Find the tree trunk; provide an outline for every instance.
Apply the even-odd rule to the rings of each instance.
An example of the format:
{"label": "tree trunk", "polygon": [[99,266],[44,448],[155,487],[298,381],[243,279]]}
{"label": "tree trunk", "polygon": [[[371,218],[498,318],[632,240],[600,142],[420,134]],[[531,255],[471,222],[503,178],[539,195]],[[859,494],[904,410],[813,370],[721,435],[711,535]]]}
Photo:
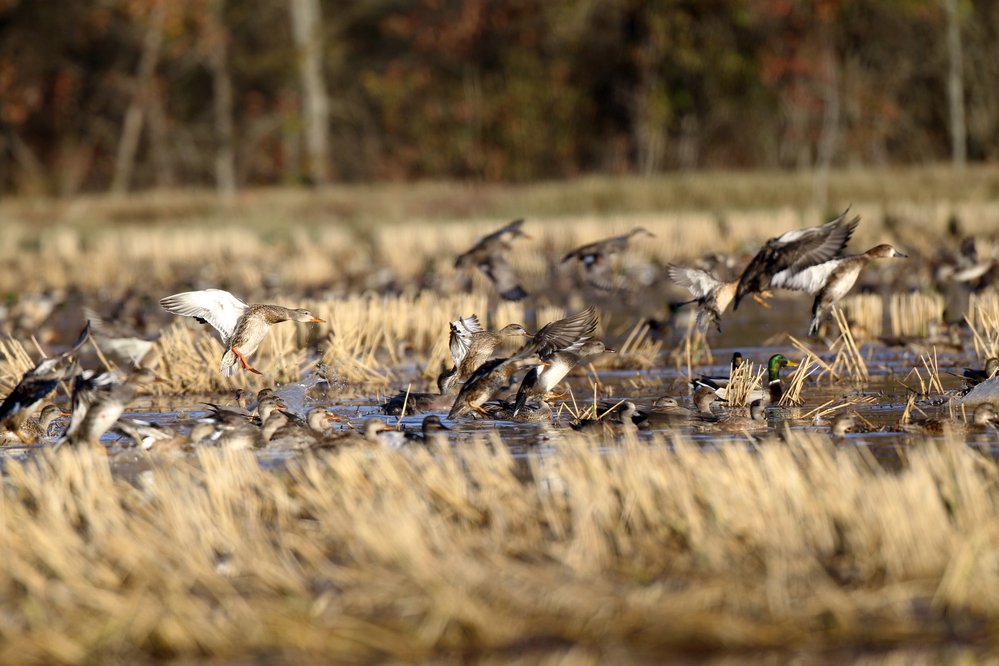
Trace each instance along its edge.
{"label": "tree trunk", "polygon": [[957,4],[959,0],[943,0],[947,18],[947,46],[949,66],[948,79],[948,93],[951,139],[952,165],[957,168],[962,168],[966,165],[967,153],[965,108],[964,103],[963,62],[961,31],[961,21]]}
{"label": "tree trunk", "polygon": [[233,89],[231,76],[229,71],[227,54],[228,34],[223,22],[224,0],[215,0],[215,15],[217,35],[217,42],[211,52],[209,63],[213,79],[214,107],[214,121],[217,140],[215,166],[217,192],[225,199],[232,199],[236,191],[235,148],[233,113]]}
{"label": "tree trunk", "polygon": [[289,0],[289,7],[293,37],[298,51],[299,76],[301,81],[307,162],[306,170],[313,182],[319,186],[330,181],[329,137],[328,127],[329,117],[329,102],[322,73],[322,59],[323,49],[321,9],[318,0]]}
{"label": "tree trunk", "polygon": [[132,97],[127,108],[117,151],[111,189],[113,195],[122,195],[128,193],[143,124],[143,110],[148,96],[163,40],[164,5],[156,4],[150,16],[149,25],[143,40],[143,46],[133,86]]}

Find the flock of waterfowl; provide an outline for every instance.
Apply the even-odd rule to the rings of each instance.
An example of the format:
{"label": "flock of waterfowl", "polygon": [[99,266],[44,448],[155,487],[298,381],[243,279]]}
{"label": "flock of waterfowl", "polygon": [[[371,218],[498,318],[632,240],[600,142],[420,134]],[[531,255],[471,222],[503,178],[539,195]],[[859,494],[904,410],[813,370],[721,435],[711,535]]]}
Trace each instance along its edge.
{"label": "flock of waterfowl", "polygon": [[[566,405],[559,387],[575,368],[603,354],[615,353],[597,336],[600,323],[597,308],[590,308],[544,325],[532,334],[516,322],[490,331],[475,313],[456,313],[448,331],[451,362],[437,377],[437,393],[403,391],[382,405],[383,414],[399,416],[428,412],[418,433],[390,427],[380,417],[369,417],[357,429],[324,406],[296,416],[271,389],[263,389],[249,406],[243,393],[233,406],[206,403],[205,413],[191,420],[188,428],[173,428],[123,416],[141,386],[158,381],[154,372],[137,366],[128,376],[79,368],[78,351],[94,332],[88,323],[75,344],[60,355],[44,359],[26,374],[0,405],[0,436],[6,444],[33,444],[47,439],[54,421],[69,415],[69,422],[57,440],[59,445],[98,444],[108,431],[115,431],[149,449],[189,451],[200,445],[258,448],[325,449],[358,443],[396,445],[446,440],[449,428],[442,422],[470,419],[561,424],[560,412]],[[849,292],[871,260],[907,257],[891,245],[878,245],[861,254],[843,254],[861,218],[845,212],[824,225],[783,233],[766,241],[737,279],[726,281],[701,268],[670,264],[667,275],[675,284],[688,289],[697,308],[697,328],[721,330],[721,320],[730,304],[734,310],[747,295],[766,306],[773,289],[802,291],[814,295],[809,333],[815,335],[833,307]],[[595,403],[591,413],[564,420],[574,429],[614,435],[650,428],[689,428],[692,432],[750,433],[768,430],[767,409],[775,409],[784,392],[780,371],[796,362],[775,353],[766,364],[766,385],[747,396],[748,416],[726,407],[728,377],[691,377],[689,393],[662,396],[641,409],[630,399]],[[219,288],[167,295],[158,302],[168,313],[193,318],[216,329],[223,349],[218,372],[233,377],[240,370],[261,374],[249,361],[273,325],[284,321],[323,322],[309,311],[268,304],[249,304]],[[528,238],[519,219],[485,236],[454,261],[457,268],[482,271],[503,299],[518,300],[528,295],[508,257],[517,238]],[[959,419],[913,419],[897,427],[902,432],[978,432],[996,426],[997,360],[981,371],[969,370],[964,379],[982,394],[970,422]],[[588,285],[601,291],[614,288],[609,258],[627,250],[629,243],[652,234],[638,227],[633,232],[584,245],[564,255],[562,263],[577,262]],[[856,418],[845,410],[831,422],[834,437],[861,428]],[[46,402],[64,381],[71,387],[70,411]],[[736,353],[731,366],[734,372],[744,360]]]}

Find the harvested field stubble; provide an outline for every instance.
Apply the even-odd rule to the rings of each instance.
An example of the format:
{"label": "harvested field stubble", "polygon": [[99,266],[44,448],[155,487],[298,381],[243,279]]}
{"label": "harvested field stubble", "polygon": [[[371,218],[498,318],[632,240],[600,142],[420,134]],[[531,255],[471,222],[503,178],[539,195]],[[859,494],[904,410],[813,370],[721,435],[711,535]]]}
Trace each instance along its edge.
{"label": "harvested field stubble", "polygon": [[498,439],[449,449],[400,452],[355,450],[300,460],[283,476],[262,469],[251,453],[201,450],[200,469],[161,462],[134,487],[112,477],[104,452],[62,450],[7,469],[3,485],[0,588],[5,631],[0,659],[73,662],[156,656],[238,658],[269,653],[338,660],[425,658],[457,653],[483,656],[542,638],[596,657],[614,645],[627,645],[634,655],[669,655],[693,649],[727,653],[773,649],[826,649],[862,644],[881,651],[916,640],[924,645],[983,640],[996,628],[999,604],[990,592],[999,582],[991,553],[999,549],[993,517],[999,500],[996,465],[955,441],[913,446],[903,471],[887,473],[856,448],[835,448],[825,437],[796,432],[787,444],[729,445],[708,452],[682,441],[624,445],[611,456],[600,451],[599,441],[573,436],[557,456],[531,459],[535,483],[525,484],[516,462]]}

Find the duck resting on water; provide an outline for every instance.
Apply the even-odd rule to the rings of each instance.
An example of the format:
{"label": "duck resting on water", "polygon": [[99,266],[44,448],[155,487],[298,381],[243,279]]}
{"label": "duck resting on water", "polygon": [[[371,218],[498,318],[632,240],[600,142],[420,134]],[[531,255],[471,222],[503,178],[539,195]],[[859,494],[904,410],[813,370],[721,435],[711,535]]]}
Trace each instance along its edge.
{"label": "duck resting on water", "polygon": [[160,303],[164,309],[173,314],[192,317],[202,323],[210,324],[218,333],[225,350],[220,363],[220,373],[228,377],[234,374],[237,362],[246,370],[256,374],[263,374],[251,366],[248,359],[257,349],[273,324],[288,321],[311,323],[325,323],[306,309],[294,309],[272,304],[247,304],[229,292],[217,289],[204,290],[178,293],[161,299]]}

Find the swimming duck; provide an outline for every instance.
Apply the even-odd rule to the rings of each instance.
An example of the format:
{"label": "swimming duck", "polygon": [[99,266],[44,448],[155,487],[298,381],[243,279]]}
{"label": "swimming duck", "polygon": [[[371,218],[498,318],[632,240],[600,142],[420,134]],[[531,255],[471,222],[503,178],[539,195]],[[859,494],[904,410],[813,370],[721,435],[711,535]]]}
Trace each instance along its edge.
{"label": "swimming duck", "polygon": [[524,219],[517,219],[503,227],[479,239],[471,249],[456,258],[454,266],[459,269],[466,269],[474,266],[481,270],[494,285],[503,299],[515,301],[525,298],[528,294],[519,283],[519,279],[507,258],[507,254],[512,248],[511,242],[518,237],[531,238],[521,230]]}
{"label": "swimming duck", "polygon": [[987,360],[983,369],[969,368],[965,368],[961,376],[965,381],[968,386],[975,386],[995,376],[999,371],[999,358],[992,357]]}
{"label": "swimming duck", "polygon": [[731,413],[721,417],[717,421],[696,426],[697,430],[701,431],[734,433],[755,432],[768,429],[768,425],[765,414],[766,399],[755,399],[749,405],[750,416],[748,417]]}
{"label": "swimming duck", "polygon": [[742,298],[750,294],[759,302],[763,303],[760,296],[770,288],[772,280],[784,271],[795,273],[813,265],[826,262],[838,256],[846,245],[860,220],[859,215],[846,222],[847,210],[837,218],[820,226],[786,232],[780,236],[768,240],[743,271],[736,290],[733,309],[737,309]]}
{"label": "swimming duck", "polygon": [[587,432],[600,432],[607,436],[615,436],[638,433],[639,427],[638,422],[644,420],[644,416],[639,415],[639,411],[635,403],[629,400],[625,400],[616,407],[605,411],[600,419],[578,419],[571,421],[569,425],[573,430]]}
{"label": "swimming duck", "polygon": [[774,275],[770,283],[772,287],[803,291],[815,295],[812,310],[812,319],[808,335],[818,334],[819,326],[834,304],[844,297],[854,285],[862,269],[873,259],[898,257],[903,259],[907,256],[888,244],[882,244],[872,248],[861,254],[841,257],[802,268],[793,266]]}
{"label": "swimming duck", "polygon": [[583,266],[588,283],[599,289],[612,289],[614,285],[610,273],[610,264],[608,260],[612,255],[624,252],[627,248],[632,238],[641,235],[655,237],[652,233],[641,227],[636,227],[626,234],[621,235],[586,244],[571,251],[562,258],[560,263],[565,264],[571,261],[576,261]]}
{"label": "swimming duck", "polygon": [[701,386],[705,388],[709,388],[719,392],[719,398],[725,399],[724,391],[730,382],[733,374],[742,364],[744,359],[741,352],[737,351],[733,353],[730,363],[730,373],[728,377],[720,377],[703,375],[699,377],[692,382],[695,386]]}
{"label": "swimming duck", "polygon": [[656,399],[647,413],[647,417],[651,424],[664,423],[671,426],[680,426],[717,421],[718,417],[711,409],[711,405],[720,400],[714,391],[708,388],[700,388],[694,393],[693,400],[696,409],[692,410],[681,406],[674,397],[666,396]]}
{"label": "swimming duck", "polygon": [[455,370],[444,374],[437,381],[442,394],[452,394],[457,386],[467,381],[484,362],[490,359],[498,346],[506,339],[512,337],[531,337],[521,324],[510,324],[496,331],[486,330],[480,323],[475,314],[468,317],[461,317],[450,324],[449,348],[451,352]]}
{"label": "swimming duck", "polygon": [[971,422],[967,422],[962,419],[949,418],[943,417],[919,419],[905,423],[900,423],[899,428],[906,432],[928,434],[943,434],[947,432],[970,434],[984,432],[988,429],[995,429],[997,425],[995,421],[999,415],[995,407],[990,403],[982,403],[977,406],[973,412]]}
{"label": "swimming duck", "polygon": [[307,448],[313,443],[321,439],[329,428],[330,422],[340,420],[336,415],[330,413],[324,408],[314,408],[309,410],[304,420],[297,416],[283,410],[276,410],[270,412],[262,427],[263,440],[269,444],[298,449]]}
{"label": "swimming duck", "polygon": [[528,400],[535,400],[542,401],[567,374],[579,364],[590,357],[605,353],[612,353],[616,350],[608,348],[600,340],[587,340],[580,346],[571,350],[567,349],[555,352],[541,359],[540,363],[530,370],[524,378],[517,393],[513,413],[515,417]]}
{"label": "swimming duck", "polygon": [[451,429],[443,424],[439,416],[431,414],[424,417],[419,433],[406,431],[404,434],[405,441],[412,444],[439,445],[447,443],[447,433]]}
{"label": "swimming duck", "polygon": [[779,403],[784,393],[784,389],[780,375],[780,370],[785,367],[796,367],[798,363],[790,360],[779,353],[771,356],[768,362],[768,391],[770,403],[775,405]]}
{"label": "swimming duck", "polygon": [[41,402],[53,392],[60,382],[74,375],[76,371],[75,355],[90,335],[90,326],[86,325],[74,343],[66,352],[50,358],[43,359],[33,368],[25,373],[14,388],[0,404],[0,433],[10,433],[24,443],[33,443],[37,438],[34,434],[23,430],[26,424],[39,407]]}
{"label": "swimming duck", "polygon": [[515,403],[507,400],[494,400],[483,404],[482,408],[487,414],[490,419],[520,423],[528,423],[551,422],[553,418],[554,412],[550,405],[544,401],[536,402],[528,401],[515,411]]}
{"label": "swimming duck", "polygon": [[856,419],[850,412],[841,412],[835,417],[830,425],[830,433],[833,438],[837,440],[842,440],[849,431],[857,425]]}
{"label": "swimming duck", "polygon": [[140,386],[148,385],[158,380],[150,369],[140,368],[133,372],[123,382],[115,372],[106,372],[98,375],[91,371],[86,371],[77,376],[74,381],[72,399],[72,413],[69,425],[59,444],[97,444],[101,436],[112,427],[135,397]]}
{"label": "swimming duck", "polygon": [[219,335],[225,350],[220,363],[220,372],[225,376],[233,376],[238,361],[244,369],[257,374],[263,374],[249,364],[248,357],[254,353],[273,324],[288,321],[312,323],[325,323],[306,309],[293,309],[271,304],[247,304],[227,291],[216,289],[178,293],[161,299],[160,303],[164,309],[173,314],[192,317],[215,328]]}
{"label": "swimming duck", "polygon": [[697,303],[698,307],[696,324],[700,330],[706,331],[713,322],[717,332],[721,332],[720,320],[722,315],[734,298],[739,284],[739,280],[722,281],[706,271],[695,268],[670,264],[667,268],[667,274],[670,280],[676,284],[689,290],[694,299],[680,304]]}

